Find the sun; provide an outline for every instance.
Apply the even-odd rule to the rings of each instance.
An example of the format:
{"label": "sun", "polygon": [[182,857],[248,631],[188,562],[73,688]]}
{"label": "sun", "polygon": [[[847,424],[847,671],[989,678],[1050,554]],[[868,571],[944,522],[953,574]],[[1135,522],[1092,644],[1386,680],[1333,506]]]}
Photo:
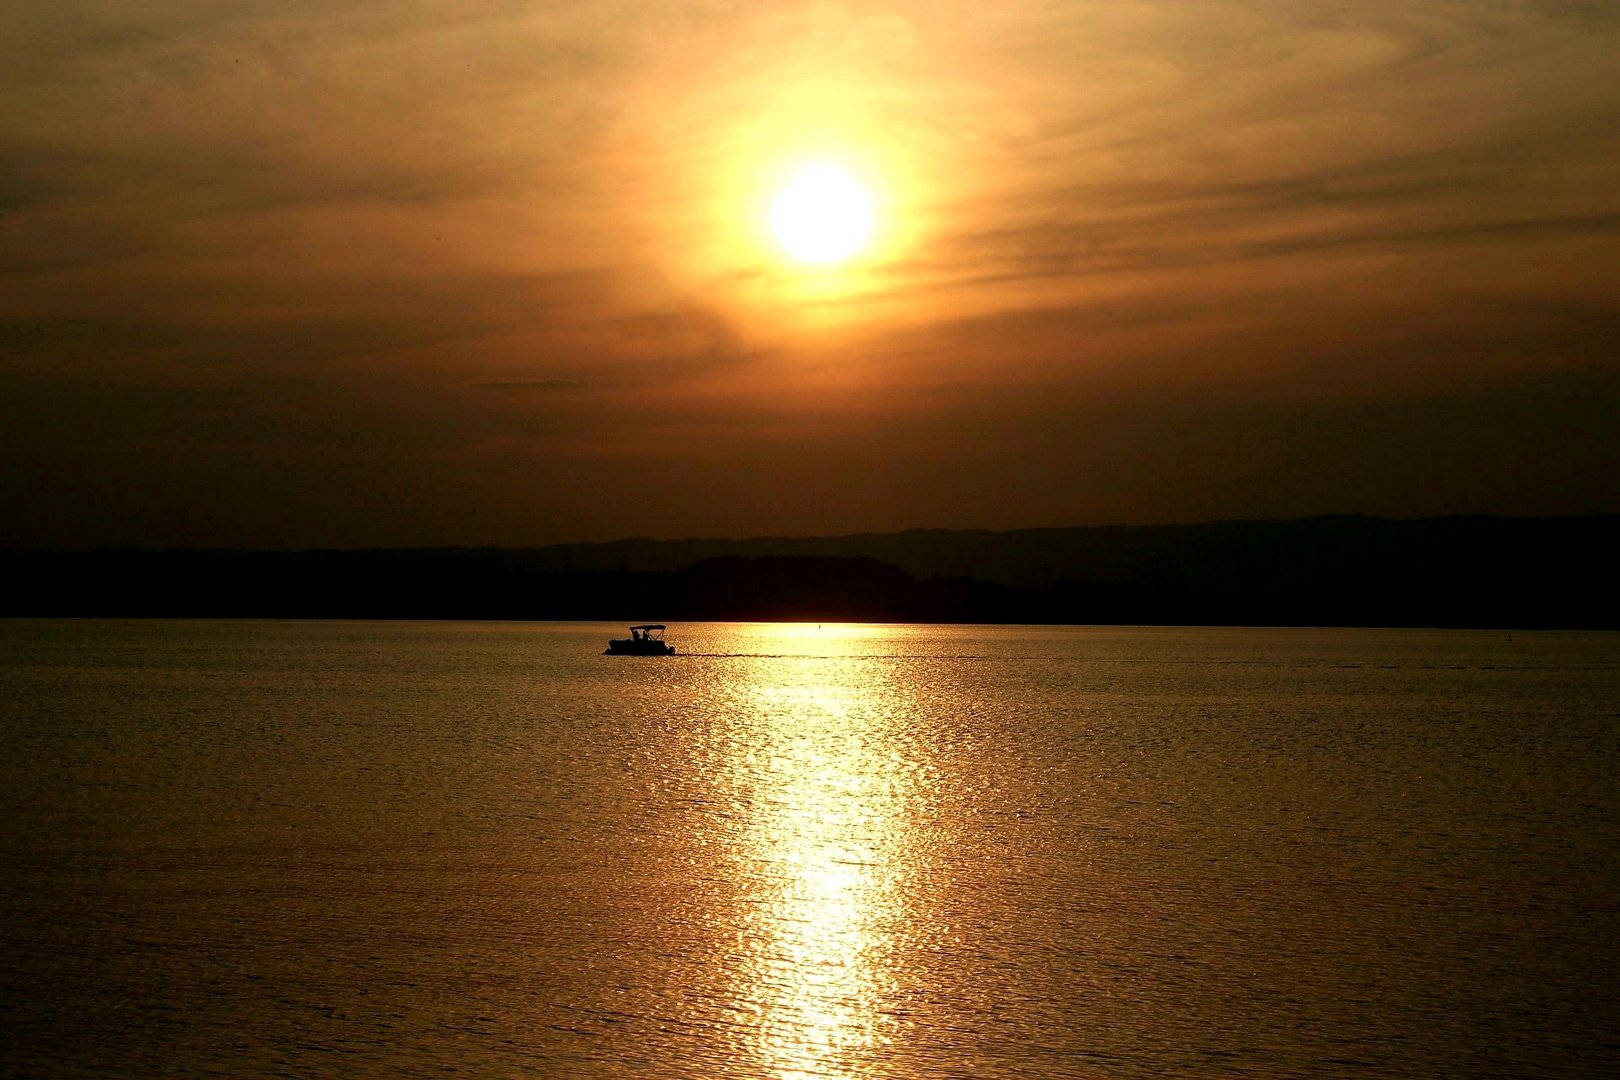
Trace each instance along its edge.
{"label": "sun", "polygon": [[860,252],[866,245],[872,230],[872,201],[866,191],[842,168],[829,164],[812,164],[799,171],[777,196],[772,205],[770,217],[773,232],[784,250],[792,257],[803,262],[826,265],[841,262]]}

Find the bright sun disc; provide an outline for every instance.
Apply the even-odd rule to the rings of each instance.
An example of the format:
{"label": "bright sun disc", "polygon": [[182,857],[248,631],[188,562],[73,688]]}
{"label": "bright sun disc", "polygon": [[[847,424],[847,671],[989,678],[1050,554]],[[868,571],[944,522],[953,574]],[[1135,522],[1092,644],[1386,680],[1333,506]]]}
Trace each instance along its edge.
{"label": "bright sun disc", "polygon": [[839,262],[857,253],[866,243],[872,229],[872,210],[870,196],[842,169],[834,165],[816,164],[804,168],[777,196],[771,210],[772,229],[783,248],[794,258],[805,262],[826,264]]}

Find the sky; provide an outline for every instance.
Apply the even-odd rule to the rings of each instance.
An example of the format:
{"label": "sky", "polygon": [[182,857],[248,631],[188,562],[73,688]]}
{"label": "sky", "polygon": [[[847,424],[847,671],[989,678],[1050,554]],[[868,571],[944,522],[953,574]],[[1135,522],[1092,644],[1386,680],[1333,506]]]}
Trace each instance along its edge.
{"label": "sky", "polygon": [[[326,547],[539,544],[624,537],[819,535],[906,529],[1162,523],[1351,512],[1388,515],[1620,513],[1620,7],[1611,0],[1108,0],[882,3],[325,0],[66,0],[0,6],[0,547]],[[774,195],[808,164],[840,168],[871,201],[871,238],[847,263],[806,265],[782,250],[768,222]]]}

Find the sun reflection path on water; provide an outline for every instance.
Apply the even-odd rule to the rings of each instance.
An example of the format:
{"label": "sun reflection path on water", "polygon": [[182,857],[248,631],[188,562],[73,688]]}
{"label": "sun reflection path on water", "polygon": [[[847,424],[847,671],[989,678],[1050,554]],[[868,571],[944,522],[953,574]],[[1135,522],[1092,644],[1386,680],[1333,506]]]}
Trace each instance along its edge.
{"label": "sun reflection path on water", "polygon": [[790,1079],[851,1075],[882,1056],[895,1037],[898,958],[907,916],[904,883],[918,855],[913,841],[917,769],[905,763],[895,709],[885,707],[880,691],[866,685],[870,665],[848,659],[817,661],[801,682],[767,682],[752,687],[751,731],[738,772],[751,790],[750,819],[743,836],[742,870],[755,889],[741,933],[741,1002],[753,1015],[747,1052],[764,1074]]}

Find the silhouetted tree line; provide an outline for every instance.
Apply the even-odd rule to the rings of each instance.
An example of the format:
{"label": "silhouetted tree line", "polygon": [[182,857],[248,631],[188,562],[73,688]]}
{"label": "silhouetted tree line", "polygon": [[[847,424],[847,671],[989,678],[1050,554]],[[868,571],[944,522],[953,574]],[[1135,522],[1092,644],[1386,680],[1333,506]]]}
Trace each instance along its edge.
{"label": "silhouetted tree line", "polygon": [[[1615,519],[1589,519],[1601,525],[1554,530],[1536,543],[1547,549],[1385,544],[1372,550],[1341,544],[1329,557],[1291,550],[1274,535],[1242,558],[1212,559],[1190,548],[1129,563],[1106,579],[1056,581],[1035,586],[956,576],[919,579],[890,563],[869,557],[738,555],[704,558],[678,570],[555,570],[523,550],[468,549],[272,552],[104,550],[92,552],[0,554],[0,568],[9,586],[0,597],[0,614],[15,616],[134,616],[658,620],[830,620],[932,622],[1438,626],[1620,628],[1620,620],[1605,598],[1614,588]],[[1229,545],[1232,530],[1216,528],[1208,535]],[[1282,529],[1298,523],[1248,523]]]}

